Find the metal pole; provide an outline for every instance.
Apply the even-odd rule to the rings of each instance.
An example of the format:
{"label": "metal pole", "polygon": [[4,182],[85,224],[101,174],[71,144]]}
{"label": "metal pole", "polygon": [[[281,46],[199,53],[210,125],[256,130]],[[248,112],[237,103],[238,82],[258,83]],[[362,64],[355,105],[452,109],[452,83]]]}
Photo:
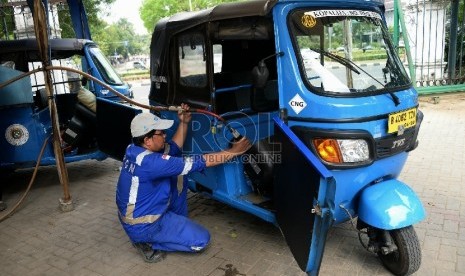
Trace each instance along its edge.
{"label": "metal pole", "polygon": [[[343,23],[343,31],[344,29],[343,39],[346,51],[345,52],[345,57],[350,60],[353,60],[352,55],[353,48],[352,37],[352,30],[351,21],[349,20],[344,20]],[[353,88],[353,80],[352,71],[348,68],[346,68],[346,72],[347,84],[349,88]]]}
{"label": "metal pole", "polygon": [[457,0],[452,0],[451,3],[451,17],[449,46],[448,55],[448,63],[449,79],[452,81],[455,77],[456,57],[457,39],[458,17],[459,1]]}
{"label": "metal pole", "polygon": [[393,27],[394,29],[393,38],[394,46],[398,47],[399,45],[399,14],[398,10],[400,6],[401,5],[398,5],[399,0],[394,0],[394,23]]}
{"label": "metal pole", "polygon": [[[70,211],[74,209],[69,191],[69,183],[68,174],[61,145],[61,140],[59,127],[58,114],[56,104],[54,97],[54,90],[50,71],[45,71],[44,74],[45,83],[48,99],[48,103],[50,110],[51,121],[53,130],[53,146],[60,183],[62,184],[63,188],[64,197],[60,199],[60,207],[62,211]],[[47,28],[47,17],[44,5],[40,0],[34,0],[34,27],[36,38],[38,42],[40,56],[43,66],[46,67],[50,64],[49,57],[49,38]]]}
{"label": "metal pole", "polygon": [[409,68],[410,76],[413,86],[416,86],[416,69],[415,71],[411,53],[409,40],[403,14],[402,8],[398,0],[394,0],[395,8],[395,13],[398,13],[398,20],[399,20],[402,31],[402,35],[405,47],[405,49],[407,56],[408,64]]}

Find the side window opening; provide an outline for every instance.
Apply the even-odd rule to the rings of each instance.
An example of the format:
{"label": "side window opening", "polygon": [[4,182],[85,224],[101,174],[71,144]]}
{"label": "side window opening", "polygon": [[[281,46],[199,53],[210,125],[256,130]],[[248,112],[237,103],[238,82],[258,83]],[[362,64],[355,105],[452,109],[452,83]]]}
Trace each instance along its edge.
{"label": "side window opening", "polygon": [[171,104],[189,103],[191,107],[202,108],[206,108],[211,104],[210,95],[210,87],[207,74],[207,61],[210,49],[207,49],[204,27],[200,26],[186,31],[176,36],[174,40],[173,48],[171,48],[174,57],[177,58],[177,66],[174,78],[177,81],[171,90],[172,99]]}
{"label": "side window opening", "polygon": [[[260,60],[276,53],[272,17],[251,16],[217,21],[210,24],[210,34],[213,45],[213,67],[214,107],[216,112],[221,114],[232,112],[258,112],[254,108],[253,97],[255,89],[252,74],[253,69],[259,64]],[[277,75],[276,58],[271,58],[266,60],[266,64],[270,73],[267,81],[276,81]]]}
{"label": "side window opening", "polygon": [[[224,113],[232,111],[247,111],[251,110],[251,94],[254,88],[253,86],[252,71],[255,66],[257,66],[260,60],[275,53],[274,38],[266,40],[229,40],[220,42],[222,51],[221,58],[221,70],[215,71],[214,77],[215,95],[215,108],[218,113]],[[270,73],[268,81],[276,81],[277,77],[276,58],[272,58],[265,61],[265,62]],[[215,67],[218,67],[215,61]]]}
{"label": "side window opening", "polygon": [[213,60],[214,70],[214,74],[219,73],[222,71],[222,66],[223,52],[222,45],[220,44],[214,44],[213,47]]}
{"label": "side window opening", "polygon": [[199,33],[188,33],[190,34],[181,35],[178,39],[179,68],[180,76],[179,81],[181,85],[189,87],[206,87],[207,83],[206,68],[206,49],[203,35]]}

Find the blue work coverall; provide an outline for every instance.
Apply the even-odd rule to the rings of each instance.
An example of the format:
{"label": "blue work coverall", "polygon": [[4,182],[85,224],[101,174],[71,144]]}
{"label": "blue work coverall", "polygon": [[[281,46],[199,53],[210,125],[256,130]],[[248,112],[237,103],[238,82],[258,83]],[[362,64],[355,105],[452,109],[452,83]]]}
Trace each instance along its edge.
{"label": "blue work coverall", "polygon": [[206,167],[204,158],[181,158],[181,151],[175,143],[171,141],[165,144],[165,149],[163,153],[153,152],[133,144],[129,145],[126,151],[116,191],[116,203],[118,207],[120,221],[125,231],[133,243],[150,243],[154,250],[171,251],[182,251],[193,252],[200,251],[208,245],[210,238],[209,232],[203,227],[187,218],[187,187],[183,184],[182,192],[178,193],[177,182],[177,177],[192,172],[201,171]]}

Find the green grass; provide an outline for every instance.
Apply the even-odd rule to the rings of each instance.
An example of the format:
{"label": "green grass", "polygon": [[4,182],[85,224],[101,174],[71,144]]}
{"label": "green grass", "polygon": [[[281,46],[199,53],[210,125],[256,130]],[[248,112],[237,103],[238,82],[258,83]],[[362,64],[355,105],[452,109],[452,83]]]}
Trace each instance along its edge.
{"label": "green grass", "polygon": [[381,50],[374,50],[366,51],[365,54],[362,50],[353,52],[353,60],[356,61],[372,60],[387,59],[386,51],[383,49],[379,49]]}
{"label": "green grass", "polygon": [[120,75],[122,78],[122,79],[126,81],[138,79],[146,79],[150,77],[149,74],[149,70],[131,70],[131,71],[120,73]]}

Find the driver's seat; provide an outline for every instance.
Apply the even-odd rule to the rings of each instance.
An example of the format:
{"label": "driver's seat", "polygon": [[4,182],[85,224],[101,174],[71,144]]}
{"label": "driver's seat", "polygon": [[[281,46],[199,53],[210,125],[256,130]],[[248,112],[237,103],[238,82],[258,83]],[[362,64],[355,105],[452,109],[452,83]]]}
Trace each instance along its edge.
{"label": "driver's seat", "polygon": [[279,109],[279,96],[278,89],[277,80],[270,80],[266,82],[265,87],[257,87],[254,85],[252,86],[251,97],[251,107],[253,111],[260,112],[266,112]]}

